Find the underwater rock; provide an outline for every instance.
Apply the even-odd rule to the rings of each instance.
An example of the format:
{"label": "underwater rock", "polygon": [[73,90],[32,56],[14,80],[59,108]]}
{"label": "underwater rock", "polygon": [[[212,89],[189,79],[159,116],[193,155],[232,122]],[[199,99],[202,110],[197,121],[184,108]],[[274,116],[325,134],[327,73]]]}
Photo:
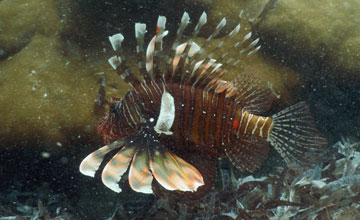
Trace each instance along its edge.
{"label": "underwater rock", "polygon": [[[59,11],[71,11],[75,12],[74,8],[67,8],[67,1],[60,2],[39,0],[26,3],[19,1],[5,1],[0,2],[0,26],[1,30],[0,41],[1,54],[0,61],[0,102],[3,107],[0,111],[0,118],[2,125],[0,129],[1,148],[22,147],[35,147],[59,149],[66,147],[70,144],[89,143],[98,143],[103,141],[97,135],[96,122],[102,115],[94,112],[94,102],[99,87],[98,80],[109,70],[113,73],[107,62],[106,48],[102,47],[100,42],[94,46],[93,50],[86,48],[81,48],[77,42],[62,39],[62,35],[67,35],[70,30],[70,25],[75,25],[69,14],[67,21],[63,12],[60,16]],[[122,85],[115,73],[106,78],[118,87]],[[112,90],[110,85],[108,92],[111,97]],[[124,85],[123,90],[128,89]],[[115,91],[119,94],[119,90]]]}
{"label": "underwater rock", "polygon": [[264,44],[268,45],[265,50],[276,59],[284,62],[309,79],[317,79],[324,78],[329,79],[338,84],[360,84],[360,76],[358,72],[360,65],[359,59],[360,55],[360,20],[358,15],[359,1],[350,0],[345,2],[333,0],[320,3],[315,1],[308,0],[302,1],[284,0],[282,1],[277,1],[274,7],[266,12],[262,18],[255,26],[260,38],[264,40]]}
{"label": "underwater rock", "polygon": [[15,55],[0,63],[1,68],[0,103],[6,108],[1,108],[0,119],[2,123],[0,130],[2,142],[2,147],[11,147],[17,144],[28,146],[44,145],[45,148],[50,147],[58,148],[76,140],[81,141],[86,135],[88,139],[96,134],[96,125],[93,111],[94,101],[98,89],[96,73],[101,72],[104,68],[100,71],[95,67],[106,65],[101,61],[101,65],[96,65],[96,61],[86,60],[84,54],[78,54],[83,60],[65,55],[62,41],[56,38],[36,34],[28,45]]}
{"label": "underwater rock", "polygon": [[52,36],[60,33],[63,25],[60,20],[56,12],[55,1],[34,0],[30,2],[18,0],[5,0],[0,2],[0,59],[1,59],[17,52],[30,42],[35,33],[42,34],[48,36]]}

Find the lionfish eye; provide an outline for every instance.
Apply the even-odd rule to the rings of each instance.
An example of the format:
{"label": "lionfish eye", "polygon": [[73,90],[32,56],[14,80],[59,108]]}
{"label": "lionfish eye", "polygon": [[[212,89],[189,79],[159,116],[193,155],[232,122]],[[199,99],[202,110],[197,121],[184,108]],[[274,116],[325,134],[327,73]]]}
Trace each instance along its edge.
{"label": "lionfish eye", "polygon": [[109,113],[112,114],[116,114],[118,111],[115,104],[111,104],[113,105],[110,105]]}

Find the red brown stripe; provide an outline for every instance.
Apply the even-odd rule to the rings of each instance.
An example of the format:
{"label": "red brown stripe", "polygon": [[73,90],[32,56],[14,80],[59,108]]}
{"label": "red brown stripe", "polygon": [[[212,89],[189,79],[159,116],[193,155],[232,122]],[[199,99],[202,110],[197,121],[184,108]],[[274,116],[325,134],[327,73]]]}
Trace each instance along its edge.
{"label": "red brown stripe", "polygon": [[199,127],[200,118],[203,111],[203,101],[202,90],[198,89],[195,90],[195,91],[193,108],[193,115],[190,123],[191,127],[191,129],[192,141],[196,144],[200,144],[202,139],[202,134],[201,130],[203,129],[201,126]]}
{"label": "red brown stripe", "polygon": [[221,138],[223,126],[223,115],[224,107],[225,93],[224,93],[217,95],[218,97],[217,109],[216,114],[216,120],[215,140],[215,144],[219,149],[221,145]]}

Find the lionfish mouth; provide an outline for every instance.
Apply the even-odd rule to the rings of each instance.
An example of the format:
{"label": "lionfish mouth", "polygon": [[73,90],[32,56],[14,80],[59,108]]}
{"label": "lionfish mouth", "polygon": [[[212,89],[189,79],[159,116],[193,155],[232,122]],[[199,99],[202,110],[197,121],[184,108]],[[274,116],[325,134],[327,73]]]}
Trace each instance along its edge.
{"label": "lionfish mouth", "polygon": [[122,140],[118,140],[95,151],[86,157],[82,162],[80,166],[80,172],[85,175],[94,177],[105,157],[109,152],[120,149],[106,165],[102,172],[102,181],[107,187],[116,192],[121,192],[119,185],[121,179],[125,172],[129,169],[128,176],[130,186],[134,191],[148,194],[153,193],[152,186],[152,182],[154,178],[163,187],[168,190],[190,191],[193,192],[197,190],[199,186],[204,185],[204,181],[202,176],[198,170],[193,166],[175,154],[171,152],[154,138],[146,137],[146,143],[144,143],[144,132],[138,132],[138,133]]}

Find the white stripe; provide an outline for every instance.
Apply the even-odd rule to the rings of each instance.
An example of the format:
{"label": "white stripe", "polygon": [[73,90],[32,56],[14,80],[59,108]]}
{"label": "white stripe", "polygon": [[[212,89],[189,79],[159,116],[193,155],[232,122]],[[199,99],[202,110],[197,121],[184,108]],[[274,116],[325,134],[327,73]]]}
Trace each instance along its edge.
{"label": "white stripe", "polygon": [[147,89],[147,91],[148,89],[150,93],[153,98],[152,97],[151,101],[154,101],[155,97],[152,91],[149,86],[148,86],[146,82],[145,81],[144,85]]}
{"label": "white stripe", "polygon": [[139,118],[142,118],[139,111],[139,107],[137,105],[135,100],[133,96],[133,93],[130,93],[130,98],[131,98],[133,103],[134,103],[135,110],[137,115],[138,115]]}
{"label": "white stripe", "polygon": [[158,83],[156,83],[153,81],[150,82],[155,91],[157,96],[160,96],[162,94],[158,91],[161,91],[157,84]]}
{"label": "white stripe", "polygon": [[270,133],[271,129],[269,128],[273,127],[273,121],[269,127],[268,131],[268,135],[267,139],[271,138],[270,137]]}
{"label": "white stripe", "polygon": [[125,105],[126,103],[126,107],[131,119],[133,122],[133,123],[135,126],[136,128],[136,122],[133,117],[132,114],[132,112],[131,112],[129,107],[126,101]]}
{"label": "white stripe", "polygon": [[254,134],[260,120],[260,116],[258,116],[258,118],[252,131],[252,134]]}
{"label": "white stripe", "polygon": [[260,131],[260,136],[263,137],[263,129],[269,118],[270,117],[266,117],[266,118],[263,125],[261,126]]}
{"label": "white stripe", "polygon": [[147,89],[144,87],[144,83],[142,83],[140,84],[143,89],[148,97],[149,100],[151,101],[152,100],[148,93]]}
{"label": "white stripe", "polygon": [[[125,114],[124,113],[124,117],[126,120],[128,125],[134,130],[135,129],[131,124],[128,118],[128,116],[127,118]],[[125,111],[125,107],[126,108],[124,104],[121,106],[123,107],[122,111]]]}
{"label": "white stripe", "polygon": [[254,115],[250,113],[248,118],[247,121],[246,128],[245,126],[244,134],[246,134],[247,129],[250,122]]}
{"label": "white stripe", "polygon": [[245,113],[242,109],[242,113],[241,118],[239,123],[238,132],[239,134],[240,130],[243,120]]}
{"label": "white stripe", "polygon": [[147,72],[151,73],[153,68],[153,57],[154,53],[155,45],[156,36],[154,36],[148,45],[146,52],[146,68]]}

